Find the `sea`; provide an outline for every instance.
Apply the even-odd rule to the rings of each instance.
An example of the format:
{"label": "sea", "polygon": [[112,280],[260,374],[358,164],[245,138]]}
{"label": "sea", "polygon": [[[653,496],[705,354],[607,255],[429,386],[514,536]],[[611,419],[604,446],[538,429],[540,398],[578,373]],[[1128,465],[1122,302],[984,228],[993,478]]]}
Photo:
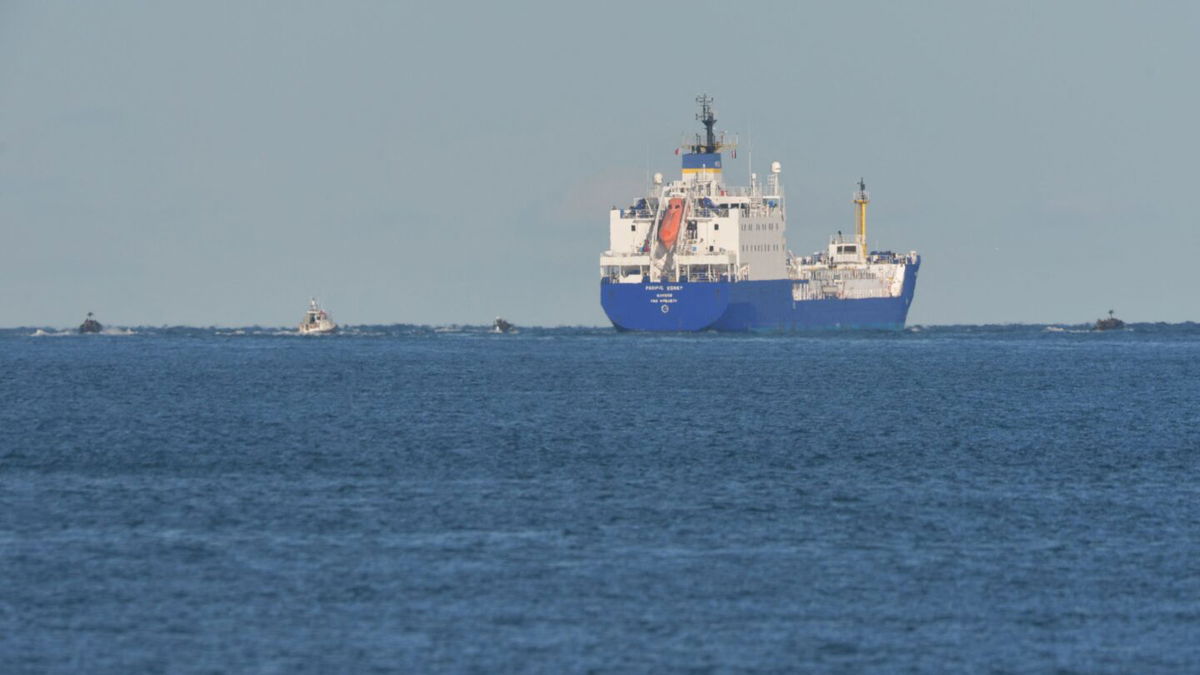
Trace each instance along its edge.
{"label": "sea", "polygon": [[904,331],[786,335],[636,335],[600,328],[524,328],[506,335],[471,326],[357,326],[336,335],[302,337],[280,328],[137,327],[88,336],[46,328],[0,330],[0,673],[1003,672],[1200,672],[1200,324],[1133,324],[1123,330],[1095,332],[1084,326],[913,326]]}

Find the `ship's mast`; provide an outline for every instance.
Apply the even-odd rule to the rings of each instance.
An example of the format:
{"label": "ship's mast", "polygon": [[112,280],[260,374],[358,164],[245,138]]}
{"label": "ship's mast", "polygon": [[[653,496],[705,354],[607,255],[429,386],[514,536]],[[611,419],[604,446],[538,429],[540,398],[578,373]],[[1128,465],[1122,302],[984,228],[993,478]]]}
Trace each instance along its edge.
{"label": "ship's mast", "polygon": [[856,240],[860,261],[866,262],[866,238],[867,216],[867,205],[869,202],[869,195],[866,189],[864,180],[860,176],[859,189],[855,194],[853,202],[857,205]]}
{"label": "ship's mast", "polygon": [[695,153],[714,153],[719,152],[714,130],[716,119],[711,106],[714,99],[706,94],[702,94],[695,99],[700,106],[701,110],[696,116],[697,120],[701,121],[705,128],[705,136],[703,144],[699,134],[696,135],[696,142],[691,150]]}

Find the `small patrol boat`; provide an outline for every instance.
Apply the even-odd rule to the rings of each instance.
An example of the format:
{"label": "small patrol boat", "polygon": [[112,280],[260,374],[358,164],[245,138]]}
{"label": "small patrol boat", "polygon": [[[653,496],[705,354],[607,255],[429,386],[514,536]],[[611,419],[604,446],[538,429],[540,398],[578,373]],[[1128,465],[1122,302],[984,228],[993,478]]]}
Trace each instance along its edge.
{"label": "small patrol boat", "polygon": [[103,327],[98,321],[93,318],[93,312],[88,312],[87,317],[83,323],[79,326],[78,331],[80,334],[95,333],[102,333]]}
{"label": "small patrol boat", "polygon": [[337,326],[332,320],[327,312],[321,308],[314,297],[310,302],[309,308],[306,312],[305,316],[299,326],[299,332],[304,335],[315,334],[326,334],[336,332]]}
{"label": "small patrol boat", "polygon": [[498,333],[508,333],[513,331],[515,327],[511,323],[500,317],[497,317],[493,324],[493,332]]}
{"label": "small patrol boat", "polygon": [[1114,317],[1114,310],[1109,309],[1108,318],[1102,318],[1097,321],[1092,329],[1098,331],[1118,329],[1123,328],[1126,324],[1121,320]]}

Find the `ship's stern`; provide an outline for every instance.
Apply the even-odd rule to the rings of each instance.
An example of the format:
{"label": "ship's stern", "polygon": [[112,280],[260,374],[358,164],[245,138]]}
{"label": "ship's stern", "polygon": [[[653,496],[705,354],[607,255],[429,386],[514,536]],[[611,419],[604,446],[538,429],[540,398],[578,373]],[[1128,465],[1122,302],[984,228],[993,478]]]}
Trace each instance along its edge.
{"label": "ship's stern", "polygon": [[655,282],[621,283],[606,278],[601,280],[601,304],[609,319],[619,331],[689,332],[706,330],[716,323],[724,313],[729,304],[731,283],[726,281],[706,282]]}

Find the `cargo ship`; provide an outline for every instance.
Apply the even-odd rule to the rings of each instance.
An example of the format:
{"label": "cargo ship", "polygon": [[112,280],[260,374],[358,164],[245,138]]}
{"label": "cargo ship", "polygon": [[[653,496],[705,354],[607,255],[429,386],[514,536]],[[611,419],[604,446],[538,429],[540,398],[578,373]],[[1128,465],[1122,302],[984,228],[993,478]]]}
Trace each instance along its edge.
{"label": "cargo ship", "polygon": [[702,130],[674,151],[682,156],[682,176],[668,183],[656,173],[643,196],[634,198],[629,206],[610,210],[610,244],[600,257],[600,300],[608,318],[619,331],[677,331],[782,332],[821,329],[903,329],[914,295],[921,258],[914,250],[906,253],[868,249],[867,206],[871,199],[861,178],[853,195],[856,225],[853,236],[833,235],[824,250],[798,256],[787,247],[787,206],[781,181],[782,164],[773,161],[764,183],[752,172],[748,187],[726,186],[722,174],[722,152],[737,148],[714,130],[716,120],[711,97],[697,96]]}

